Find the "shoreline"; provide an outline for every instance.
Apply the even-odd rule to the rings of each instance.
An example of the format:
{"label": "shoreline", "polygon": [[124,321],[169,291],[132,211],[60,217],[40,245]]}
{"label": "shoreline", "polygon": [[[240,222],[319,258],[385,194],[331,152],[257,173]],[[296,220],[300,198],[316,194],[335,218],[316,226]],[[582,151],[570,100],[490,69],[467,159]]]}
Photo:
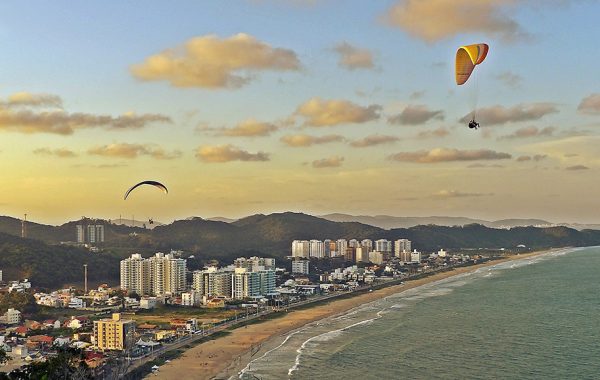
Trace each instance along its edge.
{"label": "shoreline", "polygon": [[185,351],[180,357],[162,365],[157,373],[147,375],[146,378],[187,380],[185,379],[220,379],[237,378],[239,372],[245,368],[253,360],[261,356],[280,345],[288,335],[312,323],[323,319],[341,314],[367,303],[414,288],[461,274],[472,272],[478,269],[506,262],[529,258],[563,250],[569,248],[558,248],[522,254],[517,254],[501,259],[433,274],[423,278],[405,281],[403,285],[394,285],[345,298],[332,300],[328,302],[288,312],[275,318],[237,328],[233,330],[227,335],[211,341],[199,344]]}

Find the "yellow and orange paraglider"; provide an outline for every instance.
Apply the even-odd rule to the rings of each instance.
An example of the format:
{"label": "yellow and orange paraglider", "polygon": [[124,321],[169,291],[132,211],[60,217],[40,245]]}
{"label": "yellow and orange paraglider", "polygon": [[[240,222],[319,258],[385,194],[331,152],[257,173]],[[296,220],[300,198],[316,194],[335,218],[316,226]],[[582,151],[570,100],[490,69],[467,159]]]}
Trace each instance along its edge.
{"label": "yellow and orange paraglider", "polygon": [[[467,82],[476,66],[482,63],[485,59],[489,50],[489,46],[484,43],[462,46],[456,51],[455,70],[455,79],[457,85],[462,85]],[[475,121],[477,91],[475,88],[474,99],[474,105],[472,119],[468,125],[470,129],[475,129],[479,128],[479,123]]]}
{"label": "yellow and orange paraglider", "polygon": [[481,63],[485,60],[490,46],[484,43],[462,46],[456,51],[455,76],[457,85],[461,85],[467,82],[473,71],[476,65]]}

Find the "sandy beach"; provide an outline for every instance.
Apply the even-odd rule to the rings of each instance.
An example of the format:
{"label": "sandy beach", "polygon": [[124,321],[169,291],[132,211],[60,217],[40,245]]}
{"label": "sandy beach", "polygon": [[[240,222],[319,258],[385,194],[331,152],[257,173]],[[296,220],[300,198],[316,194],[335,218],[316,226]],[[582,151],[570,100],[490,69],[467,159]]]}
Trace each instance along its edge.
{"label": "sandy beach", "polygon": [[549,251],[540,251],[531,253],[511,256],[503,259],[467,267],[457,268],[451,271],[438,273],[422,279],[407,281],[402,285],[397,285],[347,298],[296,311],[290,310],[285,316],[261,323],[253,324],[233,330],[229,335],[196,346],[188,350],[178,358],[161,366],[159,371],[146,377],[154,379],[176,379],[180,380],[195,379],[226,379],[234,375],[244,368],[252,358],[258,357],[275,345],[274,341],[307,324],[328,317],[340,314],[363,304],[397,293],[429,283],[457,275],[473,271],[482,267],[495,265],[500,263],[544,254]]}

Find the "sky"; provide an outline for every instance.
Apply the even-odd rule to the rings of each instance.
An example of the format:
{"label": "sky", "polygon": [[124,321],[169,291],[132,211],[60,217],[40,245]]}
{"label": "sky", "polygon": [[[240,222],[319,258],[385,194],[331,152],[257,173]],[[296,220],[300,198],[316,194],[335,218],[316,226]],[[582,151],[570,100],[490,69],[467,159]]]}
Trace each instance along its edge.
{"label": "sky", "polygon": [[[56,224],[81,217],[154,219],[163,223],[192,216],[235,218],[257,213],[296,211],[317,215],[335,212],[366,215],[424,216],[441,215],[486,218],[541,218],[554,222],[600,223],[600,176],[600,51],[599,0],[534,0],[270,0],[155,2],[151,1],[91,2],[54,1],[0,2],[0,147],[2,190],[0,214]],[[455,85],[454,60],[459,46],[487,42],[490,51],[464,86]],[[141,180],[159,180],[169,188],[168,196],[152,188],[139,188],[124,202],[123,193]],[[473,113],[482,126],[478,131],[466,127]]]}

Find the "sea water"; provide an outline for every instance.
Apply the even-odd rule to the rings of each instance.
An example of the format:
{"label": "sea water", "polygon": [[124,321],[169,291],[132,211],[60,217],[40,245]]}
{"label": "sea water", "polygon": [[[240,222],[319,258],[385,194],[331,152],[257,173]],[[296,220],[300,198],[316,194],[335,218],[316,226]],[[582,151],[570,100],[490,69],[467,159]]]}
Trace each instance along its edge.
{"label": "sea water", "polygon": [[404,291],[361,306],[341,315],[312,323],[279,339],[268,352],[259,352],[240,374],[241,379],[505,379],[600,379],[600,247],[559,250],[539,256],[501,263]]}

